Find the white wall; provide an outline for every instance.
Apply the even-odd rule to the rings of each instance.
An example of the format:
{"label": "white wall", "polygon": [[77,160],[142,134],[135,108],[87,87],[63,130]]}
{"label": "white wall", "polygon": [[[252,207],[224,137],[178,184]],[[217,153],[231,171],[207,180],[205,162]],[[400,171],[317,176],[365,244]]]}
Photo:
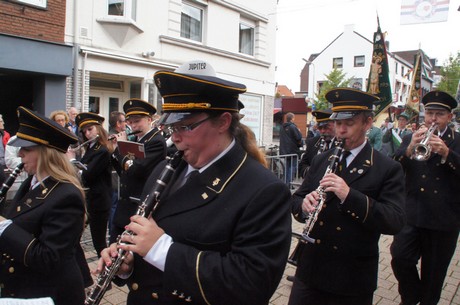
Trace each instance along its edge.
{"label": "white wall", "polygon": [[[265,113],[272,113],[272,104],[265,105],[266,97],[273,98],[275,90],[275,72],[276,0],[235,1],[223,0],[189,0],[188,2],[198,5],[202,5],[205,9],[203,43],[180,38],[180,24],[181,0],[163,0],[159,1],[137,0],[137,17],[135,23],[125,24],[118,22],[108,22],[107,9],[107,1],[75,0],[67,0],[65,42],[78,44],[84,52],[79,55],[77,66],[80,71],[104,73],[110,78],[141,79],[144,88],[152,79],[155,72],[161,69],[172,69],[187,61],[194,59],[202,59],[207,61],[213,66],[220,77],[233,81],[244,83],[248,89],[248,93],[262,97],[262,115],[260,126],[264,126]],[[250,19],[256,26],[256,45],[254,57],[238,53],[239,41],[239,26],[240,18]],[[151,51],[156,53],[151,57],[143,57],[141,53]],[[142,97],[146,99],[148,95],[147,90],[143,90]],[[264,138],[271,136],[261,131],[260,136]],[[271,120],[266,128],[271,129]],[[266,143],[269,139],[263,139]]]}

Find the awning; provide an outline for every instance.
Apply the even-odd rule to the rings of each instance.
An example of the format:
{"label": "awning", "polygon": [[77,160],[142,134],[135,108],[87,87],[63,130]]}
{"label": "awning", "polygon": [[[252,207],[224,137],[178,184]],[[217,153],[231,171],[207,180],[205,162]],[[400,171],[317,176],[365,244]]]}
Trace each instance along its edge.
{"label": "awning", "polygon": [[281,111],[283,109],[279,108],[274,108],[273,110],[273,114],[275,114]]}

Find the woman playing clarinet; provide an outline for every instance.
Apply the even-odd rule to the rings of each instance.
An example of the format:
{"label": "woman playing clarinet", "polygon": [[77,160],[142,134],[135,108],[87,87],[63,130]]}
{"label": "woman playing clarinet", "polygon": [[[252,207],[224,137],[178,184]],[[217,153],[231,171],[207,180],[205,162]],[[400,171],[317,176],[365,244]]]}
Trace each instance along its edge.
{"label": "woman playing clarinet", "polygon": [[75,250],[79,242],[83,227],[85,210],[83,189],[72,165],[65,154],[70,144],[76,143],[79,139],[68,130],[42,115],[22,107],[18,107],[19,127],[16,139],[10,142],[11,146],[21,147],[19,153],[25,170],[30,176],[23,183],[5,212],[0,218],[0,253],[1,257],[0,272],[0,297],[19,298],[28,298],[51,297],[56,305],[81,305],[84,301],[83,279],[75,258]]}

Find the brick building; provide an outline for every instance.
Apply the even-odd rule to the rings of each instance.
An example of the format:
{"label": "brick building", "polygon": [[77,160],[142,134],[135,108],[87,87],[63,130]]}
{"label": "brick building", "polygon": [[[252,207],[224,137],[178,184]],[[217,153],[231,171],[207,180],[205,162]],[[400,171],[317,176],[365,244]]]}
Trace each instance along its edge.
{"label": "brick building", "polygon": [[66,78],[72,74],[72,53],[73,47],[64,43],[66,9],[65,0],[16,0],[14,1],[0,1],[0,113],[4,116],[7,130],[13,133],[17,130],[16,108],[20,105],[31,108],[45,114],[49,114],[52,110],[65,107],[67,85]]}

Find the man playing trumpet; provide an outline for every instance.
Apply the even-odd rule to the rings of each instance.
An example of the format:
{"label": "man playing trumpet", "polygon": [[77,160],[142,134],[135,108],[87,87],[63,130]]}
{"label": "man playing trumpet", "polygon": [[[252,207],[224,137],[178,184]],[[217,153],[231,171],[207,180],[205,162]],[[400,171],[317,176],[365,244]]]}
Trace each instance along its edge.
{"label": "man playing trumpet", "polygon": [[335,121],[336,137],[345,142],[337,173],[325,174],[333,149],[315,157],[305,179],[300,187],[293,195],[291,200],[293,216],[299,221],[303,222],[307,214],[313,212],[318,204],[319,196],[317,190],[319,184],[326,193],[326,198],[310,236],[315,241],[305,245],[299,256],[298,265],[288,305],[330,304],[371,305],[374,291],[377,287],[377,276],[379,257],[378,242],[381,234],[395,234],[404,226],[404,212],[403,207],[404,197],[403,172],[400,165],[374,149],[366,140],[366,133],[373,123],[373,102],[377,101],[378,97],[361,91],[348,88],[335,88],[324,95],[328,101],[333,103],[331,119]]}
{"label": "man playing trumpet", "polygon": [[[452,111],[457,105],[457,101],[447,93],[440,91],[431,91],[421,99],[425,107],[425,126],[421,127],[411,135],[405,136],[401,145],[395,155],[395,159],[401,163],[405,172],[407,193],[406,198],[406,204],[407,224],[400,233],[395,236],[391,249],[393,271],[398,281],[402,304],[438,304],[445,276],[456,247],[460,225],[460,193],[459,189],[460,181],[460,134],[447,127],[452,118]],[[422,141],[426,143],[424,149],[428,151],[426,160],[414,154],[414,147],[422,145]],[[428,128],[434,125],[438,131],[428,138],[426,136]],[[417,269],[417,263],[421,258],[421,272],[420,277]]]}

